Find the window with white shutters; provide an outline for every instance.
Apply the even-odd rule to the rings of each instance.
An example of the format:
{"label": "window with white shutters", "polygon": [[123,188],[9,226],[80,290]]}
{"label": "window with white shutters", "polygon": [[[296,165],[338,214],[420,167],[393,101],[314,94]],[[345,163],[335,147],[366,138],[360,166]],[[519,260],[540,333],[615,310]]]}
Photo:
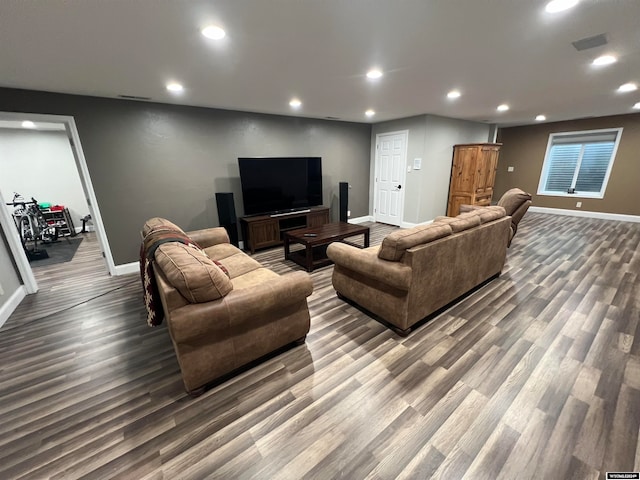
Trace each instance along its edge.
{"label": "window with white shutters", "polygon": [[603,198],[622,132],[622,128],[579,132],[571,132],[551,134],[549,140],[537,194],[544,195],[569,196]]}

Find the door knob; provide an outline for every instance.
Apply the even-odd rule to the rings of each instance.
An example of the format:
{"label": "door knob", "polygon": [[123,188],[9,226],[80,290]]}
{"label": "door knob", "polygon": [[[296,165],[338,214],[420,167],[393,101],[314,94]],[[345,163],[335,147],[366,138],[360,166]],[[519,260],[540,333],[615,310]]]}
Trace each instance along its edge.
{"label": "door knob", "polygon": [[399,184],[396,188],[399,190],[402,188],[401,184],[400,186]]}

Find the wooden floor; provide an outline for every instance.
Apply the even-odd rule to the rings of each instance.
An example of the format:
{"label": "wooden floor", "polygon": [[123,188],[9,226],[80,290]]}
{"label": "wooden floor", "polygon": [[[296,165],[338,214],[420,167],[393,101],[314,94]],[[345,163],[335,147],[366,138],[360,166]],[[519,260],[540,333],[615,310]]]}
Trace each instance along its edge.
{"label": "wooden floor", "polygon": [[[122,478],[397,479],[570,479],[601,479],[606,471],[640,471],[640,224],[527,213],[510,250],[503,275],[404,339],[335,297],[330,278],[332,266],[311,273],[316,288],[309,302],[313,325],[305,343],[193,399],[185,395],[167,329],[146,327],[138,276],[108,277],[94,238],[84,241],[66,274],[56,265],[36,272],[42,291],[24,301],[0,331],[0,478]],[[255,254],[257,259],[280,273],[301,268],[283,260],[281,248]],[[373,225],[371,242],[376,245],[392,227]]]}

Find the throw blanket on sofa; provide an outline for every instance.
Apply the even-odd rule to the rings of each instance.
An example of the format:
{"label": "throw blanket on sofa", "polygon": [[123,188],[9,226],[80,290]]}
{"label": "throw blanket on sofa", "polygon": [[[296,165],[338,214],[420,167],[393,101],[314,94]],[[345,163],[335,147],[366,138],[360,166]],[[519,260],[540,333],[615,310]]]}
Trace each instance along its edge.
{"label": "throw blanket on sofa", "polygon": [[170,242],[177,242],[199,248],[188,236],[179,231],[164,228],[152,231],[143,239],[140,251],[140,270],[143,287],[143,291],[144,301],[147,312],[147,324],[150,326],[157,326],[161,324],[164,317],[164,313],[157,286],[154,273],[154,256],[155,252],[160,245]]}

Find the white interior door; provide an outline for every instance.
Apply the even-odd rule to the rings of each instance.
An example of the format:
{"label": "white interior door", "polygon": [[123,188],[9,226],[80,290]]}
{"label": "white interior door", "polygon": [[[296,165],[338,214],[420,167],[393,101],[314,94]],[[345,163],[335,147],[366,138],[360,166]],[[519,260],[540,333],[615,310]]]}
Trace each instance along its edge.
{"label": "white interior door", "polygon": [[406,162],[408,131],[380,134],[376,136],[376,172],[374,196],[374,221],[397,226],[401,225],[403,216],[404,194],[404,186],[406,174]]}

